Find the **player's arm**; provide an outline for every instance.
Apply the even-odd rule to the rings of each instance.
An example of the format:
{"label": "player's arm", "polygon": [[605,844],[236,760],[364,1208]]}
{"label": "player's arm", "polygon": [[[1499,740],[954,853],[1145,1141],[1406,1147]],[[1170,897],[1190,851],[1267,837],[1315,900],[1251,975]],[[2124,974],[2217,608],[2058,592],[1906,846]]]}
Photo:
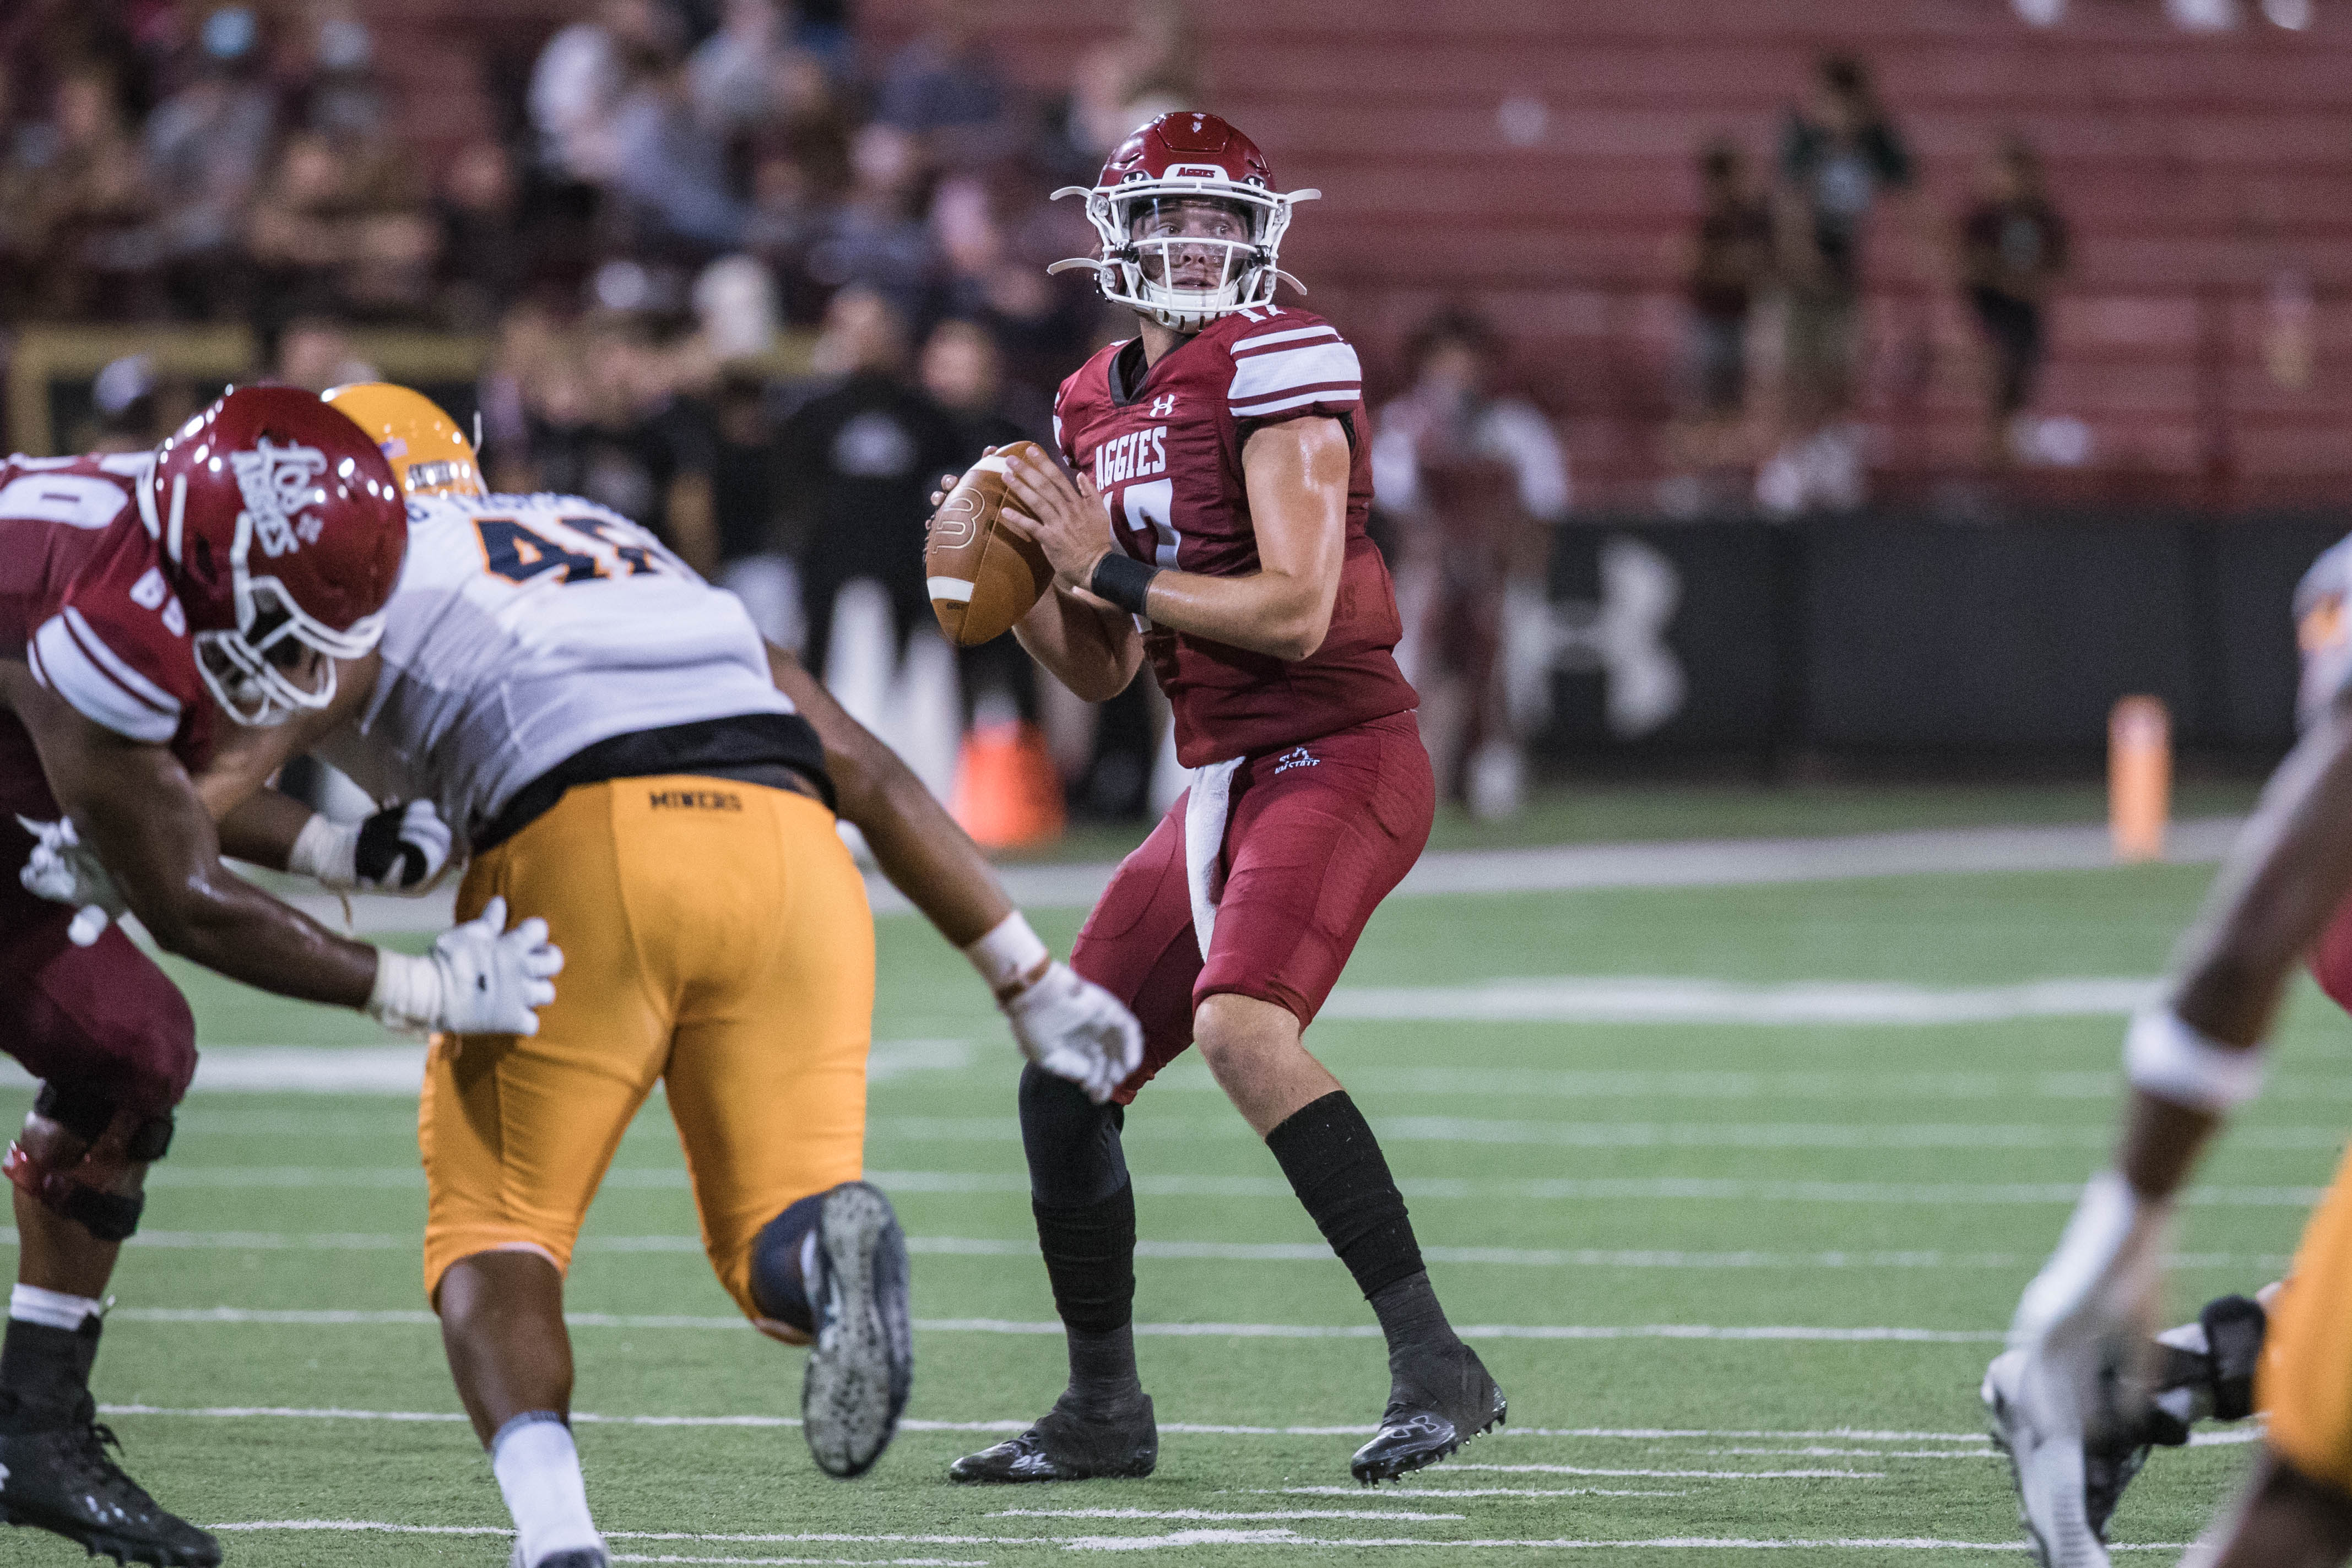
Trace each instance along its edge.
{"label": "player's arm", "polygon": [[2130,1090],[2114,1168],[2093,1178],[2053,1257],[2024,1294],[2011,1333],[2011,1343],[2076,1356],[2084,1369],[2095,1366],[2096,1355],[2062,1347],[2098,1347],[2128,1334],[2137,1315],[2152,1306],[2175,1197],[2203,1147],[2229,1113],[2259,1091],[2263,1046],[2292,969],[2352,889],[2352,695],[2339,695],[2311,727],[2267,786],[2260,807],[2234,843],[2198,922],[2184,942],[2168,999],[2137,1014],[2129,1027],[2124,1056]]}
{"label": "player's arm", "polygon": [[1001,516],[1011,528],[1037,541],[1056,570],[1058,588],[1087,589],[1164,627],[1285,660],[1307,658],[1320,646],[1328,629],[1341,574],[1352,451],[1346,430],[1337,419],[1311,416],[1260,428],[1248,440],[1242,460],[1261,568],[1244,576],[1219,577],[1158,568],[1132,560],[1111,545],[1107,507],[1083,474],[1075,482],[1056,465],[1015,458],[1007,463],[1008,504]]}
{"label": "player's arm", "polygon": [[885,875],[978,968],[1003,1009],[1024,1054],[1041,1066],[1083,1085],[1097,1101],[1104,1100],[1141,1060],[1141,1029],[1118,999],[1058,963],[1011,901],[982,852],[898,756],[845,712],[788,651],[768,646],[771,678],[819,733],[842,817],[860,829]]}
{"label": "player's arm", "polygon": [[284,995],[361,1009],[368,1004],[376,978],[377,949],[342,939],[235,876],[222,866],[214,821],[186,772],[167,747],[126,738],[89,719],[35,681],[28,669],[5,666],[5,687],[14,711],[31,733],[54,795],[111,873],[126,903],[162,947],[239,980]]}
{"label": "player's arm", "polygon": [[1143,656],[1142,642],[1131,616],[1092,597],[1066,589],[1058,580],[1013,628],[1014,634],[1024,649],[1078,697],[1087,702],[1104,702],[1118,695],[1133,679]]}

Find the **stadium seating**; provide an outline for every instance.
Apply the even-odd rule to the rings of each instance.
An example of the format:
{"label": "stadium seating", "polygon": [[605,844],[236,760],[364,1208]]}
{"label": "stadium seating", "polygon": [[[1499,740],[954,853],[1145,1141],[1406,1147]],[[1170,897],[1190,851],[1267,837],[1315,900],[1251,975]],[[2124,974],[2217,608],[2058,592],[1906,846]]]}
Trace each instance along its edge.
{"label": "stadium seating", "polygon": [[[2084,422],[2094,436],[2088,470],[2050,481],[2067,498],[2300,503],[2331,498],[2352,476],[2352,382],[2337,361],[2352,330],[2352,34],[2328,23],[2290,33],[2249,16],[2233,33],[2192,35],[2174,29],[2155,0],[2075,0],[2061,26],[2035,30],[2000,0],[1657,0],[1654,3],[1370,0],[1200,0],[1214,102],[1265,145],[1286,184],[1321,186],[1328,199],[1304,214],[1286,258],[1369,350],[1377,380],[1415,318],[1440,300],[1465,298],[1486,308],[1514,336],[1520,378],[1564,420],[1584,501],[1642,505],[1657,476],[1675,391],[1679,319],[1671,246],[1696,204],[1693,153],[1709,137],[1728,133],[1764,156],[1820,53],[1843,48],[1879,60],[1881,92],[1924,165],[1926,215],[1947,221],[1963,201],[1973,162],[2001,130],[2021,131],[2045,152],[2055,197],[2075,229],[2076,265],[2056,306],[2042,409]],[[1882,222],[1869,255],[1874,347],[1867,409],[1889,487],[1923,493],[1968,464],[1974,438],[1968,319],[1936,270]],[[404,37],[383,57],[403,78],[412,131],[444,138],[432,88],[469,47],[515,48],[573,8],[557,0],[382,0],[381,26]],[[1076,51],[1124,21],[1116,6],[1079,14],[1056,0],[986,0],[974,7],[1015,77],[1046,95],[1066,89]],[[864,0],[859,23],[870,57],[880,58],[923,23],[923,0]],[[2305,322],[2315,370],[2305,385],[2284,384],[2269,368],[2277,339]],[[1507,142],[1496,110],[1514,96],[1538,99],[1546,112],[1532,145]]]}

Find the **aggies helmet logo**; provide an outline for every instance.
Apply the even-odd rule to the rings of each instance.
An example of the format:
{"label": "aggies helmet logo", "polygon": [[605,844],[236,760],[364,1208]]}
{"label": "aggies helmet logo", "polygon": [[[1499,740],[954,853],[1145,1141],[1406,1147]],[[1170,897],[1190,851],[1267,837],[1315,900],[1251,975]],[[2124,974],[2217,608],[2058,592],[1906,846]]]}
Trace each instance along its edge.
{"label": "aggies helmet logo", "polygon": [[294,444],[275,445],[264,435],[253,450],[229,453],[229,462],[255,535],[267,557],[277,559],[299,549],[301,543],[316,544],[324,527],[320,514],[309,508],[326,499],[317,482],[326,472],[327,459],[320,450]]}

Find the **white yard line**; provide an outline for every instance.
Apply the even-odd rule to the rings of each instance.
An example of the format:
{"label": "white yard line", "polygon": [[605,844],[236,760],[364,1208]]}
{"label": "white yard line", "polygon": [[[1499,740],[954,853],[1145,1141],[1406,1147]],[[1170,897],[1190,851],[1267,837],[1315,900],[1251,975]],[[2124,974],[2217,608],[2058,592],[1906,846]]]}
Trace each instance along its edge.
{"label": "white yard line", "polygon": [[[1392,1486],[1381,1489],[1382,1497],[1427,1499],[1472,1498],[1551,1499],[1575,1497],[1624,1497],[1669,1498],[1693,1495],[1685,1490],[1612,1489],[1587,1487],[1552,1488],[1505,1488],[1485,1487],[1450,1488]],[[1361,1485],[1349,1486],[1306,1486],[1267,1490],[1270,1495],[1340,1496],[1361,1495]]]}
{"label": "white yard line", "polygon": [[1799,1026],[1918,1026],[2007,1021],[2023,1019],[2125,1016],[2144,1004],[2160,989],[2158,980],[2114,978],[2059,979],[2005,986],[1935,988],[1901,984],[1809,981],[1759,987],[1685,977],[1493,979],[1450,987],[1343,987],[1334,991],[1318,1017],[1335,1019]]}
{"label": "white yard line", "polygon": [[[1464,1339],[1541,1340],[1699,1340],[1738,1342],[1995,1343],[2005,1338],[2000,1330],[1969,1331],[1887,1326],[1714,1325],[1681,1324],[1615,1325],[1470,1325],[1456,1328]],[[424,1310],[215,1308],[117,1308],[108,1315],[115,1322],[310,1327],[433,1326],[439,1320]],[[1377,1324],[1317,1325],[1223,1322],[1143,1322],[1133,1326],[1139,1336],[1186,1338],[1367,1339],[1381,1336]],[[571,1327],[645,1330],[749,1330],[749,1322],[732,1316],[571,1312],[565,1318]],[[1059,1337],[1065,1331],[1059,1322],[988,1319],[915,1320],[913,1327],[925,1332]]]}
{"label": "white yard line", "polygon": [[[1513,1267],[1652,1270],[2014,1270],[2040,1264],[2041,1253],[1948,1253],[1933,1249],[1792,1252],[1640,1249],[1471,1248],[1424,1246],[1421,1255],[1432,1262]],[[421,1245],[414,1233],[352,1233],[205,1232],[142,1229],[130,1239],[134,1247],[186,1250],[278,1251],[407,1250]],[[1240,1243],[1139,1240],[1135,1256],[1150,1260],[1322,1264],[1332,1258],[1327,1243]],[[1028,1257],[1037,1253],[1034,1239],[908,1237],[909,1253],[945,1256]],[[583,1237],[578,1251],[631,1254],[701,1254],[698,1237],[670,1235]],[[2173,1269],[2280,1270],[2290,1260],[2286,1254],[2175,1254],[2166,1260]],[[14,1228],[0,1228],[0,1245],[14,1245],[18,1238]]]}
{"label": "white yard line", "polygon": [[1013,1508],[996,1511],[986,1517],[1000,1518],[1240,1521],[1270,1521],[1318,1520],[1420,1521],[1455,1521],[1466,1519],[1466,1515],[1400,1510],[1309,1510],[1226,1511],[1198,1509],[1150,1510],[1136,1508],[1087,1508],[1056,1510]]}
{"label": "white yard line", "polygon": [[1448,1461],[1445,1469],[1455,1473],[1467,1472],[1556,1475],[1614,1479],[1680,1479],[1751,1480],[1774,1479],[1885,1479],[1887,1472],[1834,1469],[1801,1469],[1754,1470],[1584,1467],[1553,1464],[1504,1464]]}

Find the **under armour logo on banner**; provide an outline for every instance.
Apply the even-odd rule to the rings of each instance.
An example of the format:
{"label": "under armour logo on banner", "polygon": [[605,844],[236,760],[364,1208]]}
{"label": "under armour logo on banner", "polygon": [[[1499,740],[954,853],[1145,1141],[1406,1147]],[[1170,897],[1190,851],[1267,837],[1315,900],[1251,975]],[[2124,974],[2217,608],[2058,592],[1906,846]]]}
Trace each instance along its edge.
{"label": "under armour logo on banner", "polygon": [[1622,738],[1636,738],[1656,730],[1681,711],[1687,685],[1679,660],[1664,638],[1679,605],[1680,578],[1672,561],[1654,548],[1628,536],[1607,538],[1599,551],[1600,601],[1553,603],[1534,632],[1543,641],[1539,658],[1524,662],[1537,672],[1600,670],[1605,680],[1604,710],[1610,731]]}
{"label": "under armour logo on banner", "polygon": [[1166,418],[1172,414],[1177,402],[1177,395],[1171,392],[1161,395],[1156,398],[1150,407],[1150,416],[1157,418]]}

